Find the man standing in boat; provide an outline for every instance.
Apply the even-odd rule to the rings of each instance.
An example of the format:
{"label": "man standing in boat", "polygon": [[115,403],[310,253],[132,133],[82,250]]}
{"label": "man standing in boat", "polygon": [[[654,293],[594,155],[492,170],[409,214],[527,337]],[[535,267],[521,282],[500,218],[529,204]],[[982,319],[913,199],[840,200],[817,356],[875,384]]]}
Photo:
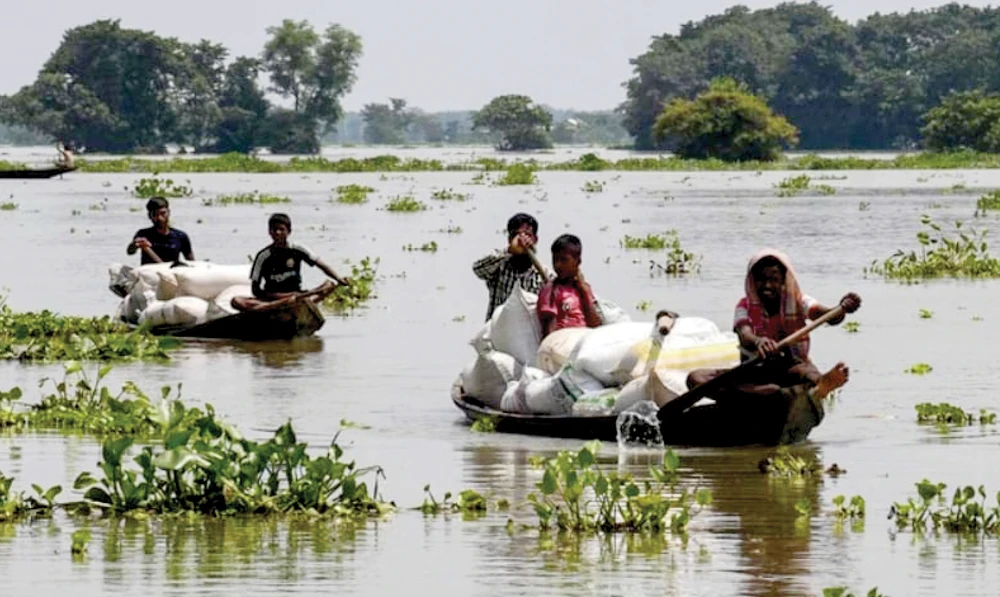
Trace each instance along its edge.
{"label": "man standing in boat", "polygon": [[477,277],[485,281],[489,294],[489,302],[486,318],[488,322],[497,307],[505,303],[515,287],[519,286],[525,290],[537,294],[544,281],[540,273],[534,268],[530,253],[537,242],[538,221],[532,216],[524,213],[518,213],[511,217],[507,222],[508,242],[507,247],[474,262],[473,271]]}
{"label": "man standing in boat", "polygon": [[[349,286],[353,281],[348,277],[341,277],[304,245],[293,243],[288,240],[292,227],[290,217],[282,213],[275,213],[268,220],[269,233],[273,242],[259,252],[254,259],[251,271],[251,285],[254,298],[244,297],[236,297],[231,302],[233,307],[240,310],[252,309],[274,301],[302,296],[301,264],[304,262],[319,269],[339,284]],[[313,292],[319,294],[331,292],[334,287],[327,281]]]}
{"label": "man standing in boat", "polygon": [[59,154],[59,158],[56,163],[57,167],[67,170],[71,170],[75,169],[74,148],[71,143],[67,143],[59,142],[57,145],[57,150]]}
{"label": "man standing in boat", "polygon": [[127,255],[134,255],[137,251],[142,250],[141,264],[165,262],[177,262],[182,255],[187,261],[194,261],[194,256],[190,240],[187,234],[181,230],[170,227],[170,211],[168,201],[162,197],[153,197],[146,203],[147,215],[154,226],[137,231],[127,248]]}

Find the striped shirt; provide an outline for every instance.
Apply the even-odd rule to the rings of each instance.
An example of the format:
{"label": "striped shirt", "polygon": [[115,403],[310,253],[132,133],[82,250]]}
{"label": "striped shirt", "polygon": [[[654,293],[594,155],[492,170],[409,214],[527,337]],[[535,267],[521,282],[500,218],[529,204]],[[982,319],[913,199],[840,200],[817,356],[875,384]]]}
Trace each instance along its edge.
{"label": "striped shirt", "polygon": [[262,291],[269,294],[301,291],[302,282],[301,275],[301,265],[303,261],[313,267],[318,259],[312,251],[303,245],[293,243],[289,243],[284,247],[276,247],[272,245],[266,247],[257,254],[254,260],[251,272],[251,279],[254,295],[260,297]]}
{"label": "striped shirt", "polygon": [[489,292],[489,304],[486,316],[487,321],[491,318],[496,308],[504,304],[516,286],[520,285],[524,290],[537,294],[543,283],[543,279],[535,269],[530,267],[524,271],[517,271],[511,263],[511,254],[503,250],[480,259],[473,264],[473,271],[477,277],[485,281]]}

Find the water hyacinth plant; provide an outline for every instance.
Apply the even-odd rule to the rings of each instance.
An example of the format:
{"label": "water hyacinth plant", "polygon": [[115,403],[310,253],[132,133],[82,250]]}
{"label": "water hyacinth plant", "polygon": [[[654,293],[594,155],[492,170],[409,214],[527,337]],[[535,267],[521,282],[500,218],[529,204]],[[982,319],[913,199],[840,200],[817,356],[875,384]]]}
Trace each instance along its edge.
{"label": "water hyacinth plant", "polygon": [[609,533],[620,532],[662,534],[668,530],[683,534],[692,516],[711,503],[711,492],[707,489],[678,489],[680,458],[670,449],[665,454],[662,466],[649,468],[650,480],[637,481],[630,475],[614,471],[604,472],[597,464],[596,457],[601,443],[596,441],[586,444],[577,452],[562,451],[551,459],[534,459],[533,463],[544,471],[542,480],[537,483],[538,492],[529,494],[528,501],[533,504],[541,530],[557,529],[561,532],[586,533]]}
{"label": "water hyacinth plant", "polygon": [[334,292],[324,298],[322,304],[333,311],[340,313],[346,313],[359,308],[368,301],[376,297],[374,286],[376,279],[377,270],[380,260],[376,258],[365,257],[356,264],[351,265],[351,272],[350,277],[353,283],[349,286],[338,285]]}
{"label": "water hyacinth plant", "polygon": [[445,189],[440,189],[432,193],[432,199],[443,201],[466,201],[471,195],[457,192],[449,188]]}
{"label": "water hyacinth plant", "polygon": [[418,246],[415,246],[412,244],[405,245],[403,248],[404,251],[413,252],[413,251],[426,252],[437,252],[438,248],[438,244],[434,241],[430,241]]}
{"label": "water hyacinth plant", "polygon": [[415,212],[427,210],[428,206],[408,195],[406,196],[398,196],[391,199],[385,205],[384,210],[392,212]]}
{"label": "water hyacinth plant", "polygon": [[238,204],[261,205],[287,203],[291,202],[290,197],[267,194],[262,194],[257,191],[250,193],[242,193],[236,194],[220,195],[214,198],[203,200],[203,204],[207,206],[222,206]]}
{"label": "water hyacinth plant", "polygon": [[940,225],[936,223],[927,215],[923,215],[920,222],[927,228],[917,233],[916,237],[921,247],[919,251],[906,252],[899,250],[881,263],[874,260],[864,273],[902,281],[947,277],[982,278],[1000,278],[1000,259],[990,256],[986,240],[987,232],[963,227],[962,222],[956,221],[954,225],[955,238],[947,236]]}
{"label": "water hyacinth plant", "polygon": [[946,504],[944,492],[947,486],[943,483],[933,483],[925,479],[916,484],[919,499],[908,498],[906,503],[893,503],[890,509],[889,518],[894,520],[899,530],[908,528],[914,532],[921,533],[929,528],[936,532],[940,530],[953,533],[995,535],[1000,533],[1000,491],[996,496],[997,506],[987,506],[987,495],[982,485],[977,488],[969,486],[956,488],[950,505]]}
{"label": "water hyacinth plant", "polygon": [[515,163],[507,167],[504,175],[497,179],[494,184],[499,186],[520,185],[531,185],[537,183],[537,178],[535,174],[535,166],[523,163]]}
{"label": "water hyacinth plant", "polygon": [[441,501],[437,501],[430,490],[430,484],[424,487],[425,498],[422,504],[416,509],[427,515],[436,515],[443,512],[461,512],[465,518],[474,518],[485,514],[488,510],[487,499],[476,491],[469,489],[460,492],[458,502],[452,501],[452,492],[446,492]]}
{"label": "water hyacinth plant", "polygon": [[951,425],[958,426],[971,425],[977,422],[983,425],[990,424],[995,424],[997,414],[982,408],[978,415],[946,402],[935,404],[926,402],[915,405],[918,423],[935,423],[941,425]]}
{"label": "water hyacinth plant", "polygon": [[50,517],[54,507],[54,500],[62,491],[61,486],[56,486],[43,490],[40,486],[34,485],[35,496],[25,496],[23,492],[16,492],[11,489],[15,479],[6,476],[0,471],[0,523],[20,520],[26,518]]}
{"label": "water hyacinth plant", "polygon": [[193,189],[188,185],[176,183],[171,179],[162,179],[155,176],[140,179],[132,190],[132,194],[138,198],[164,197],[169,198],[174,198],[187,197],[193,195]]}
{"label": "water hyacinth plant", "polygon": [[336,201],[340,203],[349,204],[362,204],[367,202],[369,194],[375,191],[375,188],[354,184],[349,185],[343,185],[336,187],[337,196]]}

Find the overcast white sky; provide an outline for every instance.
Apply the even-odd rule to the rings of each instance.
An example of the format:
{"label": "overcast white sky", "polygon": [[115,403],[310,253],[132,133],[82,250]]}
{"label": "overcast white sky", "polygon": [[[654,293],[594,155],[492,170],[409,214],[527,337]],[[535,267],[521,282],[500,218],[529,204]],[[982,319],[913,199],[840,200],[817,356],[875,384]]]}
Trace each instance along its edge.
{"label": "overcast white sky", "polygon": [[[223,43],[235,55],[258,55],[266,36],[265,29],[285,18],[310,20],[318,29],[337,22],[361,35],[365,50],[354,89],[345,99],[344,106],[352,111],[371,101],[384,101],[390,96],[406,98],[410,104],[427,110],[476,109],[498,94],[523,93],[542,103],[561,108],[606,109],[621,103],[625,94],[620,84],[632,75],[628,60],[645,50],[652,35],[677,32],[680,24],[721,12],[736,3],[725,0],[491,0],[356,0],[348,3],[341,0],[168,0],[161,3],[141,0],[4,0],[0,28],[0,94],[10,93],[33,81],[40,67],[58,45],[65,30],[103,18],[120,18],[124,27],[145,29],[191,42],[204,38]],[[853,22],[877,10],[883,13],[942,6],[942,0],[825,0],[836,14]],[[740,3],[756,9],[775,5],[779,2],[747,0]],[[964,4],[987,6],[991,2],[970,0]]]}

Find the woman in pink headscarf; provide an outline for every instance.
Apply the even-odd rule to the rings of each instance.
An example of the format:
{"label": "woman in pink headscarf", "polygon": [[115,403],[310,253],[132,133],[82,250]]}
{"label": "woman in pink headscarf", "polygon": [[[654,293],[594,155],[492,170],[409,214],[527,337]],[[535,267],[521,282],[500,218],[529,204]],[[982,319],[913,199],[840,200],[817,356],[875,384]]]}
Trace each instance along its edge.
{"label": "woman in pink headscarf", "polygon": [[[809,358],[809,342],[807,338],[782,351],[777,348],[780,341],[805,326],[807,321],[819,318],[831,310],[802,292],[789,259],[783,252],[773,249],[763,249],[749,260],[745,285],[745,295],[736,306],[733,330],[738,334],[744,360],[755,354],[765,359],[761,366],[751,368],[741,385],[733,388],[739,394],[770,394],[782,389],[804,384],[815,389],[814,395],[821,398],[846,383],[849,371],[842,362],[826,373],[821,373]],[[723,372],[714,370],[698,370],[689,375],[688,384],[691,388],[704,383]],[[860,307],[861,299],[856,293],[848,293],[839,302],[846,312],[852,312]],[[839,324],[845,317],[841,316],[830,320],[831,325]]]}

